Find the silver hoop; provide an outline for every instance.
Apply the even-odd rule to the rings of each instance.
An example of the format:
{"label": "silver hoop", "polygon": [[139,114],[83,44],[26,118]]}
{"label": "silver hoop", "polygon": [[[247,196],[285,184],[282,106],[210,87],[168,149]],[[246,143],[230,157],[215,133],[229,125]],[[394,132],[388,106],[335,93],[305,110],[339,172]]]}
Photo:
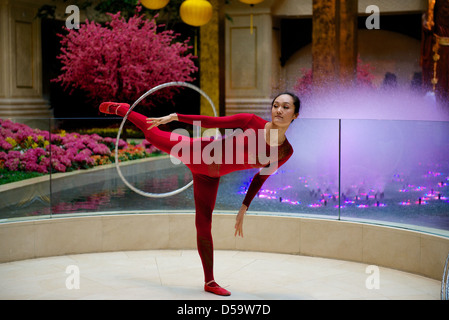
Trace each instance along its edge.
{"label": "silver hoop", "polygon": [[187,87],[196,91],[199,93],[208,101],[212,108],[215,116],[217,116],[216,108],[214,104],[210,98],[206,93],[196,86],[189,83],[183,82],[171,82],[159,85],[151,89],[144,94],[131,106],[123,119],[119,129],[116,141],[115,152],[115,166],[117,170],[118,174],[121,179],[130,189],[139,194],[146,197],[155,198],[161,198],[173,196],[182,192],[189,188],[193,184],[193,180],[189,183],[183,187],[173,191],[165,193],[151,193],[145,192],[131,185],[124,177],[119,166],[118,149],[120,137],[125,123],[129,115],[136,106],[145,98],[155,92],[161,89],[168,87],[176,86]]}
{"label": "silver hoop", "polygon": [[445,265],[443,271],[443,276],[441,284],[441,300],[449,300],[449,254],[448,254]]}

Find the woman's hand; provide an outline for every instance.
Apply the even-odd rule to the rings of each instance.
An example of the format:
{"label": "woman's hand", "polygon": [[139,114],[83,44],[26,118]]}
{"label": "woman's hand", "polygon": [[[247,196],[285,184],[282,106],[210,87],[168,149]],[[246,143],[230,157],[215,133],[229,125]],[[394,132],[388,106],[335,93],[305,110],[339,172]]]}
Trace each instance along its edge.
{"label": "woman's hand", "polygon": [[146,130],[150,130],[154,127],[156,127],[160,125],[166,124],[170,122],[178,120],[177,114],[175,113],[163,117],[157,118],[147,118],[147,124],[151,124],[151,126]]}
{"label": "woman's hand", "polygon": [[243,224],[244,216],[248,208],[247,206],[242,204],[242,205],[237,215],[236,219],[235,230],[236,228],[235,235],[236,236],[241,236],[243,239]]}

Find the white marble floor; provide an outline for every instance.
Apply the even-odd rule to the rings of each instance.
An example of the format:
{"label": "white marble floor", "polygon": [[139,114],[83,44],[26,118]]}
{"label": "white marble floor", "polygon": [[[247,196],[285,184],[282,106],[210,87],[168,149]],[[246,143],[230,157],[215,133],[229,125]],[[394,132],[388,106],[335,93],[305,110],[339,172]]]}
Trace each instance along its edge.
{"label": "white marble floor", "polygon": [[[371,273],[367,265],[358,263],[311,257],[265,253],[228,251],[215,251],[215,276],[218,283],[232,292],[231,297],[220,297],[203,291],[203,276],[200,261],[196,251],[173,250],[163,251],[141,251],[119,252],[73,255],[26,260],[0,264],[0,299],[51,299],[64,300],[80,299],[84,300],[97,299],[113,300],[119,299],[179,300],[347,300],[370,299],[397,300],[401,299],[438,300],[440,296],[441,283],[439,281],[395,270],[380,267],[377,272]],[[367,289],[367,283],[374,286],[377,274],[379,288]]]}

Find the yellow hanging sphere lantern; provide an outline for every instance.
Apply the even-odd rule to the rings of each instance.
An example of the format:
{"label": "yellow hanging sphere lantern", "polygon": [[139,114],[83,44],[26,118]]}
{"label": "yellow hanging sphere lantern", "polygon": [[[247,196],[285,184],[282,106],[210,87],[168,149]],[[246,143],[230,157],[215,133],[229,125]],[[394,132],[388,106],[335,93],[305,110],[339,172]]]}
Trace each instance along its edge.
{"label": "yellow hanging sphere lantern", "polygon": [[169,0],[141,0],[140,3],[145,7],[152,10],[158,10],[163,8],[168,4]]}
{"label": "yellow hanging sphere lantern", "polygon": [[187,0],[182,3],[180,10],[180,15],[182,20],[187,24],[197,27],[207,24],[211,20],[213,13],[213,8],[210,2],[206,0]]}

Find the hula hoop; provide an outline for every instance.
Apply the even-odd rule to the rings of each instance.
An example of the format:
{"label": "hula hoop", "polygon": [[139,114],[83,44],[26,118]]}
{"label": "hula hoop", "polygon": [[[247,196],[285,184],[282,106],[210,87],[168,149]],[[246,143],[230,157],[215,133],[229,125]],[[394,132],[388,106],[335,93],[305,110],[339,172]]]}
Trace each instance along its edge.
{"label": "hula hoop", "polygon": [[448,254],[444,268],[443,272],[443,276],[441,286],[441,300],[449,300],[449,254]]}
{"label": "hula hoop", "polygon": [[121,171],[118,158],[118,149],[120,137],[125,123],[129,115],[136,106],[145,98],[155,92],[164,88],[169,87],[177,86],[186,87],[194,90],[201,94],[204,98],[208,101],[212,108],[215,116],[217,116],[216,108],[214,104],[210,98],[206,93],[196,86],[189,83],[183,82],[170,82],[163,84],[159,85],[151,89],[144,94],[131,106],[123,119],[119,129],[116,141],[115,152],[115,166],[118,174],[121,179],[130,189],[139,194],[146,197],[155,198],[161,198],[173,196],[182,192],[189,188],[193,184],[193,180],[185,186],[173,191],[165,193],[151,193],[145,192],[135,187],[128,182],[124,177]]}

